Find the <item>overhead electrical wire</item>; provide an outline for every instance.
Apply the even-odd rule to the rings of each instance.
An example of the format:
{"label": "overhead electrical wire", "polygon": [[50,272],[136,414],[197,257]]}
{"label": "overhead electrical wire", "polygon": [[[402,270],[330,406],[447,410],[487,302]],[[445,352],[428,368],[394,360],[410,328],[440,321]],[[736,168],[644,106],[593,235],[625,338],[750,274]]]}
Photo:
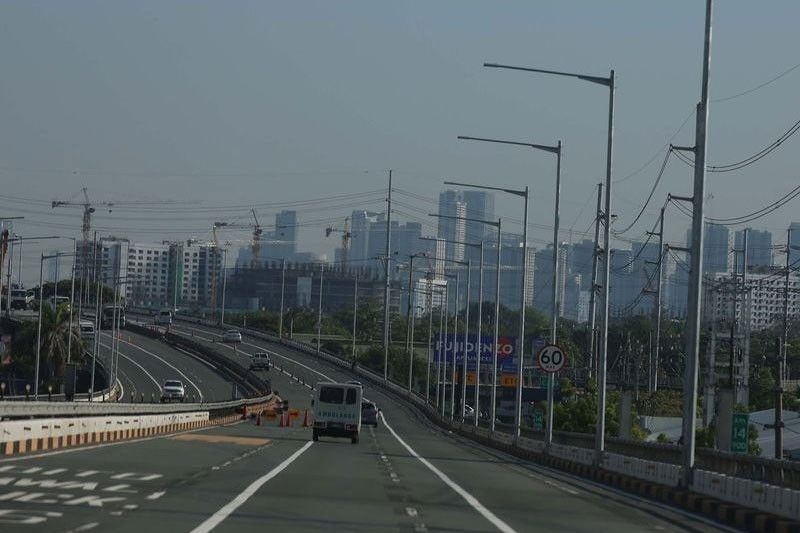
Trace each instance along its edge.
{"label": "overhead electrical wire", "polygon": [[639,220],[644,213],[650,202],[661,180],[668,163],[670,155],[673,151],[671,147],[667,151],[659,171],[649,193],[647,198],[636,216],[631,223],[621,230],[613,230],[615,237],[623,234],[630,230]]}

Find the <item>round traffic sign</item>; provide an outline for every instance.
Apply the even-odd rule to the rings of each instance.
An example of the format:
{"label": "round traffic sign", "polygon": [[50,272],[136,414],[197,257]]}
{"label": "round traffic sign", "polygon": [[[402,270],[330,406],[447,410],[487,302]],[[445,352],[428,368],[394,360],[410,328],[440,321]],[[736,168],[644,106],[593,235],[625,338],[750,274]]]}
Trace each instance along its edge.
{"label": "round traffic sign", "polygon": [[537,356],[537,361],[541,369],[546,372],[551,373],[557,372],[563,368],[566,362],[566,354],[559,346],[552,344],[543,347],[539,352]]}

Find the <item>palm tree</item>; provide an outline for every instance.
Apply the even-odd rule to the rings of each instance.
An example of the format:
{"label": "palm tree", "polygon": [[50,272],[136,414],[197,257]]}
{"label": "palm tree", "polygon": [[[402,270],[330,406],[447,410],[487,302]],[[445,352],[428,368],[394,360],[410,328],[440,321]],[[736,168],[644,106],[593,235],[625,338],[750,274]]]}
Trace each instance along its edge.
{"label": "palm tree", "polygon": [[51,378],[63,379],[66,365],[70,334],[72,337],[72,352],[70,360],[78,362],[82,359],[82,342],[75,328],[70,328],[70,313],[68,304],[62,304],[55,311],[49,305],[42,308],[42,327],[41,350],[48,369],[48,373]]}

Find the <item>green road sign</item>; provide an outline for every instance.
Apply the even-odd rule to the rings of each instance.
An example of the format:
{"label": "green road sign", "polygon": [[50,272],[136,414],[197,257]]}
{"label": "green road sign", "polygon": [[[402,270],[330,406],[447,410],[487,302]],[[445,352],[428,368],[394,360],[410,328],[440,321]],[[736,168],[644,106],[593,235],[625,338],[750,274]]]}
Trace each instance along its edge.
{"label": "green road sign", "polygon": [[540,409],[535,409],[533,415],[533,425],[535,430],[544,430],[543,414]]}
{"label": "green road sign", "polygon": [[731,452],[744,453],[748,452],[748,436],[749,414],[735,413],[733,416],[732,427]]}

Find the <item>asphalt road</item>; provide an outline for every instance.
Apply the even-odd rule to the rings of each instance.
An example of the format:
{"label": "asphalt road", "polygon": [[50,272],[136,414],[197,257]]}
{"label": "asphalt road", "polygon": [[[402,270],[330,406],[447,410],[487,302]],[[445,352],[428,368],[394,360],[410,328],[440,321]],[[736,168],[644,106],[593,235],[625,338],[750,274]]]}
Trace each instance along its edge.
{"label": "asphalt road", "polygon": [[[280,428],[274,419],[257,426],[252,421],[147,440],[48,453],[16,459],[0,459],[0,530],[17,531],[221,531],[318,531],[323,528],[338,531],[648,531],[712,531],[718,528],[700,519],[610,489],[537,467],[444,433],[406,406],[367,386],[365,395],[379,404],[385,418],[377,429],[365,428],[359,445],[351,445],[349,440],[324,438],[312,444],[309,428]],[[247,338],[237,352],[270,351],[274,362],[292,373],[304,371],[307,378],[349,379],[340,369],[276,345]],[[269,373],[273,386],[294,407],[304,410],[310,405],[311,389],[273,368]],[[213,341],[213,334],[200,328],[196,333],[233,357],[247,357]],[[168,353],[162,344],[156,353]]]}
{"label": "asphalt road", "polygon": [[[173,348],[158,340],[133,333],[127,330],[121,330],[119,345],[119,369],[118,378],[122,384],[125,401],[129,401],[132,391],[138,402],[143,392],[146,401],[150,401],[151,397],[158,401],[164,381],[173,379],[182,381],[187,395],[208,401],[220,401],[232,399],[233,384],[216,371],[210,364],[195,356]],[[111,341],[111,334],[103,332],[100,339],[101,353],[107,368],[109,368]]]}

